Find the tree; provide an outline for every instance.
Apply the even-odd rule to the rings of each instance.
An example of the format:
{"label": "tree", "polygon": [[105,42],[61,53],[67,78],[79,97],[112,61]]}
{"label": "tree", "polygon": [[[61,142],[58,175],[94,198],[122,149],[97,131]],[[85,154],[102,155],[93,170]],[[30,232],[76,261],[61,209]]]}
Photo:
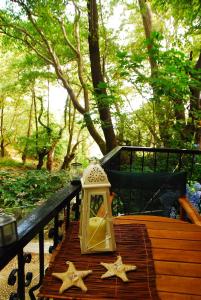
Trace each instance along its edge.
{"label": "tree", "polygon": [[196,144],[200,145],[201,149],[200,119],[200,103],[201,81],[200,79],[201,59],[200,41],[201,35],[201,2],[198,0],[190,1],[186,0],[182,1],[174,0],[167,1],[161,0],[153,0],[153,6],[165,14],[170,11],[174,18],[185,30],[188,35],[191,35],[191,40],[194,39],[194,48],[191,41],[191,47],[189,51],[190,52],[189,57],[190,61],[194,62],[194,67],[192,67],[189,73],[192,79],[189,83],[190,96],[189,111],[189,119],[187,125],[185,126],[184,133],[186,137],[190,137],[191,141],[194,137]]}
{"label": "tree", "polygon": [[[192,114],[195,116],[195,110],[199,109],[198,105],[193,105],[195,101],[191,100],[196,98],[196,103],[200,102],[199,101],[199,97],[200,89],[198,89],[198,86],[193,88],[194,93],[196,96],[192,94],[192,90],[191,83],[189,79],[189,72],[192,72],[192,66],[186,61],[178,51],[172,50],[168,51],[160,57],[159,49],[154,42],[154,34],[155,34],[152,30],[151,11],[147,1],[145,0],[139,0],[139,4],[141,11],[142,18],[147,42],[147,48],[148,52],[151,71],[151,83],[153,90],[153,95],[155,99],[156,103],[156,111],[158,118],[160,131],[160,135],[165,145],[167,141],[171,141],[170,132],[168,133],[166,120],[161,116],[161,97],[164,92],[167,96],[167,87],[169,95],[173,104],[174,116],[176,124],[172,123],[172,127],[176,127],[177,131],[181,133],[180,136],[180,140],[184,142],[192,142],[196,129],[194,125],[192,126],[191,135],[188,129],[190,127],[185,125],[185,106],[186,102],[184,97],[184,91],[188,96],[190,90],[192,95],[190,102],[191,103],[189,111],[189,115],[191,119],[191,125],[193,121]],[[174,89],[169,83],[165,88],[165,85],[161,85],[163,78],[164,66],[162,71],[161,68],[161,63],[166,66],[172,62],[172,70],[166,67],[166,77],[168,72],[169,71],[178,77],[176,79],[182,78],[179,82],[180,86],[178,83]],[[169,93],[170,88],[173,88],[174,93],[176,91],[175,96],[173,93]],[[198,70],[199,62],[199,58],[196,67]],[[163,56],[163,61],[161,61],[162,56]],[[157,38],[157,34],[155,37]],[[175,62],[176,64],[174,68]],[[181,90],[183,94],[182,96]]]}
{"label": "tree", "polygon": [[28,126],[27,130],[26,141],[22,154],[22,160],[24,165],[26,163],[28,148],[28,141],[30,137],[31,133],[32,122],[33,110],[33,106],[34,102],[32,97],[32,99],[30,109],[28,120]]}
{"label": "tree", "polygon": [[[74,7],[74,22],[70,21],[65,13],[66,7],[65,3],[61,0],[53,4],[52,1],[46,1],[46,6],[44,7],[42,2],[33,2],[20,0],[16,0],[15,5],[17,4],[21,10],[17,12],[17,10],[10,11],[10,15],[8,11],[1,11],[0,18],[0,29],[2,33],[20,42],[27,47],[31,51],[35,52],[45,65],[53,66],[58,79],[61,81],[77,111],[83,115],[87,129],[104,154],[116,145],[112,122],[108,105],[106,99],[100,101],[100,96],[96,98],[99,108],[99,115],[102,131],[103,129],[105,140],[98,131],[91,116],[91,106],[90,99],[93,95],[89,93],[90,82],[88,81],[87,58],[83,61],[84,56],[82,52],[87,46],[86,41],[82,41],[80,34],[80,24],[84,21],[80,19],[81,11],[80,13],[79,3],[71,2]],[[25,14],[27,18],[21,19],[21,14]],[[103,91],[99,87],[99,93]],[[78,92],[81,87],[82,93]],[[97,97],[97,90],[94,91]],[[73,71],[76,67],[76,72]]]}
{"label": "tree", "polygon": [[97,5],[96,0],[89,0],[87,4],[88,10],[89,36],[88,34],[91,71],[93,86],[101,122],[101,126],[105,137],[106,145],[106,152],[108,152],[114,148],[117,144],[112,122],[111,115],[109,107],[109,104],[107,100],[107,95],[106,88],[107,86],[104,81],[103,73],[101,69],[101,64],[99,43],[98,26],[98,16]]}
{"label": "tree", "polygon": [[[26,52],[26,60],[32,63],[32,72],[39,75],[32,78],[45,78],[45,74],[57,79],[65,88],[69,97],[67,124],[68,140],[63,166],[68,165],[75,154],[74,148],[80,140],[78,126],[85,126],[104,154],[112,149],[118,143],[128,144],[139,143],[152,146],[184,147],[199,143],[200,129],[200,110],[199,106],[200,90],[200,38],[194,25],[198,24],[199,13],[196,6],[192,8],[193,14],[184,8],[189,6],[185,0],[185,5],[175,0],[165,1],[154,0],[150,1],[140,0],[132,2],[123,0],[119,2],[114,1],[98,2],[94,0],[82,1],[40,1],[17,0],[9,1],[6,9],[0,11],[0,30],[3,34],[4,43],[12,44],[11,49],[19,49]],[[119,28],[110,28],[111,24],[107,23],[112,9],[121,8],[124,16],[119,16]],[[132,112],[133,103],[140,98],[149,103],[135,113]],[[184,17],[181,23],[175,22],[176,16],[172,9],[177,4],[182,8],[181,13]],[[50,128],[48,118],[49,113],[47,109],[41,118],[43,124],[44,132]],[[40,109],[37,97],[45,97],[36,92],[36,103],[35,107],[38,125],[42,129],[39,121]],[[190,16],[193,23],[192,30],[190,31]],[[179,36],[178,32],[182,29],[184,33]],[[167,14],[163,9],[162,5],[167,8]],[[79,113],[85,122],[80,121]],[[29,124],[27,123],[26,132],[27,136]],[[52,158],[51,150],[47,156]],[[197,36],[196,44],[193,33]],[[53,141],[51,134],[48,141]],[[120,65],[118,69],[117,55]],[[129,109],[128,101],[132,102]],[[126,37],[122,39],[122,32]],[[28,74],[27,79],[32,82]],[[50,148],[48,143],[46,150]],[[192,3],[198,4],[196,0]],[[24,86],[21,80],[20,85]],[[189,43],[190,38],[193,43]]]}
{"label": "tree", "polygon": [[21,118],[22,113],[25,108],[25,103],[22,96],[24,92],[21,87],[18,80],[18,76],[20,69],[17,64],[13,63],[21,59],[22,55],[18,52],[14,50],[11,52],[5,45],[4,50],[2,45],[0,55],[1,70],[0,93],[0,136],[1,152],[0,156],[4,157],[8,153],[6,148],[10,145],[15,143],[17,135],[23,132],[23,128],[24,127],[20,126],[21,122]]}
{"label": "tree", "polygon": [[67,149],[61,168],[62,169],[68,169],[71,162],[75,157],[78,146],[81,141],[80,140],[80,135],[82,128],[83,130],[82,125],[79,129],[77,134],[76,135],[75,125],[76,125],[75,122],[76,111],[74,107],[72,109],[72,104],[70,100],[69,98],[68,105],[68,114],[66,113],[66,117],[68,115],[67,130],[67,139],[68,137]]}
{"label": "tree", "polygon": [[183,1],[177,0],[168,0],[170,1],[162,0],[152,0],[153,4],[157,9],[161,11],[166,12],[170,10],[175,19],[176,19],[180,22],[182,22],[189,25],[189,29],[191,32],[194,31],[200,33],[201,27],[201,4],[200,0],[181,0]]}
{"label": "tree", "polygon": [[6,156],[5,155],[5,145],[4,130],[3,131],[4,123],[4,100],[2,96],[1,100],[1,104],[0,119],[0,135],[1,141],[0,146],[1,152],[0,150],[1,156],[2,157]]}

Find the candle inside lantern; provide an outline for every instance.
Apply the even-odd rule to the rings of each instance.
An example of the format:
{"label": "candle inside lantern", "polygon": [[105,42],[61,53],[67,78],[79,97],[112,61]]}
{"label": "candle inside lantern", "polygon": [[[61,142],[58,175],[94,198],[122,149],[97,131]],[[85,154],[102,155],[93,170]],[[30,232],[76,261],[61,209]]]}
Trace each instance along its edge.
{"label": "candle inside lantern", "polygon": [[101,249],[99,250],[104,249],[105,245],[106,233],[106,222],[104,218],[98,217],[93,217],[89,219],[88,234],[88,242],[87,244],[88,248],[91,248],[91,250],[96,249],[96,250]]}

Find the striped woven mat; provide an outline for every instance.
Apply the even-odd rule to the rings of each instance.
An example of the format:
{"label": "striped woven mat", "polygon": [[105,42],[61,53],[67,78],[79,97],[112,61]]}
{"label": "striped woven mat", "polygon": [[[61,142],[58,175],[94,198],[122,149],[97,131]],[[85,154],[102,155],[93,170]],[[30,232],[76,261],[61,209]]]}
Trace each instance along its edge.
{"label": "striped woven mat", "polygon": [[[54,260],[50,265],[47,271],[38,296],[42,297],[46,297],[54,299],[92,299],[96,300],[101,299],[119,299],[123,300],[130,299],[134,300],[143,299],[143,300],[150,299],[159,300],[157,293],[155,283],[155,274],[151,248],[151,243],[147,233],[146,226],[143,224],[123,224],[114,226],[117,249],[114,253],[88,254],[81,255],[80,250],[80,245],[78,235],[78,222],[73,222],[70,227],[69,231],[58,250],[55,252]],[[66,261],[71,261],[74,263],[77,270],[93,270],[93,273],[84,278],[84,282],[88,289],[86,293],[76,287],[72,287],[61,294],[58,292],[62,282],[51,275],[54,272],[65,272],[67,269]],[[116,260],[117,255],[121,255],[123,263],[136,265],[138,270],[127,272],[128,282],[124,282],[116,276],[104,279],[101,279],[101,275],[108,271],[99,263],[102,262],[112,263]]]}

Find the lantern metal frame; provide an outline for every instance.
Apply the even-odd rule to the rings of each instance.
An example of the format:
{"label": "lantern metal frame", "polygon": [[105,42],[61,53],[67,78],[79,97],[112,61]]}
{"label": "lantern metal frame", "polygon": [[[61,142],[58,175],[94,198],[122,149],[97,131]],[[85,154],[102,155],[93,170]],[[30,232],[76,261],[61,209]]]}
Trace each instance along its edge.
{"label": "lantern metal frame", "polygon": [[[80,224],[79,233],[81,252],[82,254],[91,253],[102,252],[115,251],[116,249],[112,217],[111,205],[109,201],[110,193],[110,184],[106,174],[102,167],[96,162],[89,165],[87,169],[83,172],[83,176],[81,180],[82,186],[82,197],[80,217]],[[100,205],[94,215],[91,212],[91,206],[92,202],[96,202],[98,197],[103,200],[99,202]],[[102,212],[104,211],[100,217],[98,214],[100,207]],[[105,237],[102,239],[100,238]]]}

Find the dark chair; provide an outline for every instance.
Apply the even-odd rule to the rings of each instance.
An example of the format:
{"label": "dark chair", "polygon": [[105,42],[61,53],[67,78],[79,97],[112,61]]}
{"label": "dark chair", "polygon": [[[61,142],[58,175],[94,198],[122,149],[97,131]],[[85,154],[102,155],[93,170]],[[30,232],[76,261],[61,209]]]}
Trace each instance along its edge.
{"label": "dark chair", "polygon": [[[186,204],[191,210],[193,209],[193,215],[196,213],[188,201],[186,197],[186,189],[187,175],[184,171],[172,173],[143,173],[112,170],[107,171],[108,178],[111,184],[111,191],[115,193],[115,195],[112,204],[113,215],[143,214],[156,215],[168,217],[176,217],[180,214],[181,208],[181,202]],[[183,212],[182,216],[184,220],[186,216]],[[199,213],[196,214],[200,223]],[[193,217],[187,216],[191,219]]]}

